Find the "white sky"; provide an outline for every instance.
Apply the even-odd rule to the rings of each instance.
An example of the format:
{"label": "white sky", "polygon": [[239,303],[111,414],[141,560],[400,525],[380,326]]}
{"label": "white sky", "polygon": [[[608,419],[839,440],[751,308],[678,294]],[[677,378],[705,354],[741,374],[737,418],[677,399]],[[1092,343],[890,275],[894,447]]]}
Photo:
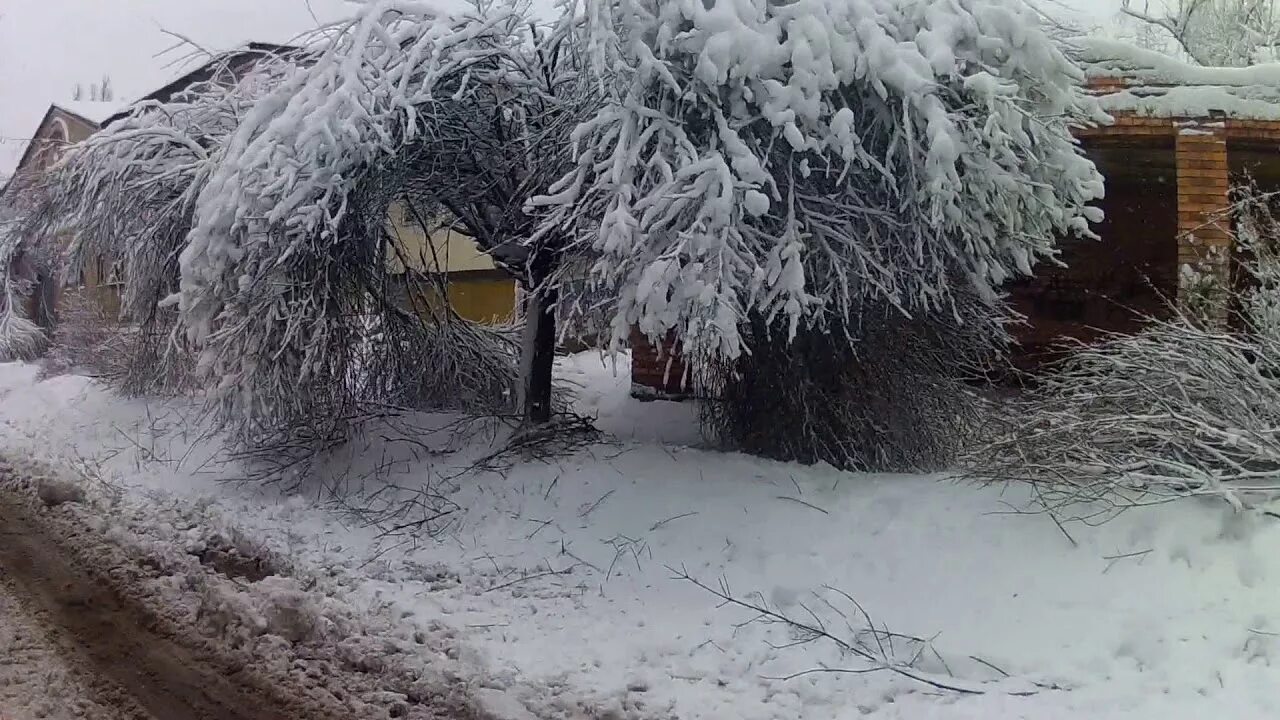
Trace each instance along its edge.
{"label": "white sky", "polygon": [[[143,96],[181,73],[172,65],[182,53],[161,54],[176,42],[164,29],[183,35],[211,50],[222,50],[249,41],[284,42],[318,25],[349,16],[356,8],[344,0],[0,0],[0,178],[9,173],[16,163],[24,145],[50,103],[71,100],[77,82],[86,86],[109,74],[118,101]],[[1078,9],[1082,17],[1091,23],[1111,24],[1121,0],[1050,0]]]}
{"label": "white sky", "polygon": [[316,18],[326,23],[351,15],[356,7],[340,0],[85,0],[0,0],[0,177],[12,171],[27,139],[51,103],[71,100],[77,82],[86,86],[109,74],[117,99],[125,100],[143,96],[182,73],[174,66],[188,51],[163,52],[178,41],[163,30],[179,33],[211,50],[222,50],[248,41],[283,42],[317,26]]}

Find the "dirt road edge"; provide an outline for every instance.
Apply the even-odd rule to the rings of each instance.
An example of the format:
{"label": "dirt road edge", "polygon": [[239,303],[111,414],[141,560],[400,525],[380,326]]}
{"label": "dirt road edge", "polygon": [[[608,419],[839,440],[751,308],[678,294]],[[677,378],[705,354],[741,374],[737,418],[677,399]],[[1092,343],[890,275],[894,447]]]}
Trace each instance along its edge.
{"label": "dirt road edge", "polygon": [[[322,613],[305,589],[305,579],[291,578],[283,569],[253,565],[257,561],[214,547],[192,552],[139,552],[139,545],[121,542],[119,524],[111,522],[110,499],[92,498],[50,506],[41,499],[41,484],[57,480],[57,472],[39,464],[0,457],[0,526],[7,534],[0,546],[0,564],[79,645],[86,658],[155,716],[167,720],[245,720],[427,718],[484,720],[467,698],[466,689],[396,667],[397,648],[378,649],[378,639],[363,635],[359,621],[330,606]],[[175,607],[175,597],[187,605]]]}

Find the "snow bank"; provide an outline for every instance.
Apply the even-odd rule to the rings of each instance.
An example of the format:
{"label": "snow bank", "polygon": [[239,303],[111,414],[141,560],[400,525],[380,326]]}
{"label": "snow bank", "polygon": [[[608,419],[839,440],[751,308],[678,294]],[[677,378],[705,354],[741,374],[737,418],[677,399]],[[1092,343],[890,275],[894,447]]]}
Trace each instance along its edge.
{"label": "snow bank", "polygon": [[1106,112],[1127,112],[1156,117],[1204,117],[1215,111],[1234,118],[1266,120],[1280,120],[1280,62],[1246,67],[1206,67],[1189,64],[1157,52],[1142,49],[1121,41],[1095,37],[1081,39],[1081,58],[1088,78],[1114,78],[1128,80],[1128,87],[1118,92],[1099,95],[1098,100]]}
{"label": "snow bank", "polygon": [[[439,488],[462,509],[448,533],[436,539],[387,536],[309,501],[216,482],[219,473],[197,461],[139,462],[151,421],[143,404],[117,401],[83,378],[63,378],[37,383],[26,365],[0,365],[0,449],[97,456],[105,472],[130,485],[133,502],[200,506],[274,554],[340,587],[337,597],[364,615],[382,617],[395,637],[447,632],[458,643],[451,659],[500,717],[789,720],[816,718],[1275,718],[1280,622],[1274,588],[1280,576],[1280,524],[1269,517],[1233,514],[1224,506],[1189,502],[1133,511],[1100,528],[1070,526],[1071,541],[1047,518],[1007,513],[1027,502],[1022,490],[966,487],[928,476],[873,476],[776,463],[695,449],[690,407],[627,399],[625,365],[617,376],[594,355],[562,360],[557,372],[579,386],[577,402],[623,438],[555,461],[521,463],[504,471],[453,477],[441,459],[397,464],[390,482]],[[752,594],[789,615],[815,613],[840,633],[845,622],[814,596],[826,585],[847,592],[888,629],[934,639],[923,668],[971,683],[994,683],[984,696],[949,696],[888,674],[815,673],[784,681],[773,678],[812,669],[857,667],[856,661],[821,643],[791,648],[785,627],[759,624],[672,574],[679,567],[713,586],[722,576],[739,598]],[[178,459],[194,445],[172,426],[156,456]],[[1020,697],[1002,691],[1030,681],[1063,687]],[[997,668],[1020,681],[1004,684]]]}

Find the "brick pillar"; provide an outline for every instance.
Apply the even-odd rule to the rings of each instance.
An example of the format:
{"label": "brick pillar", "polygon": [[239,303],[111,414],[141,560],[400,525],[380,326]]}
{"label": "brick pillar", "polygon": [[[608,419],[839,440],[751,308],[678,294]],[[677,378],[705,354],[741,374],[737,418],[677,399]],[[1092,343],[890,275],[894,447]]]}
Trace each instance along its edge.
{"label": "brick pillar", "polygon": [[673,334],[669,334],[657,347],[633,327],[630,338],[632,357],[631,382],[631,395],[643,399],[665,399],[676,400],[688,397],[691,393],[687,386],[686,367],[681,356],[679,346]]}
{"label": "brick pillar", "polygon": [[[1229,220],[1220,215],[1229,205],[1228,163],[1225,126],[1223,122],[1191,122],[1179,123],[1176,138],[1176,161],[1178,204],[1178,233],[1179,301],[1184,303],[1206,293],[1205,287],[1217,286],[1222,294],[1229,286],[1229,262],[1231,242]],[[1214,308],[1207,313],[1214,322],[1226,322],[1225,296],[1211,300]]]}

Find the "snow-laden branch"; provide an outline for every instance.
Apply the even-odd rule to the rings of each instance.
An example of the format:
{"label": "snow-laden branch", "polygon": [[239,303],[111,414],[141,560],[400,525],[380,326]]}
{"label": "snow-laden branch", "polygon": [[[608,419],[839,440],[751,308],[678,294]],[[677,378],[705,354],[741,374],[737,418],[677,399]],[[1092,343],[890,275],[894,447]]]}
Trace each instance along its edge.
{"label": "snow-laden branch", "polygon": [[214,63],[210,79],[185,89],[171,100],[141,102],[125,117],[68,150],[49,175],[49,203],[34,220],[33,231],[71,231],[76,241],[70,248],[68,270],[77,275],[90,261],[129,269],[123,278],[122,314],[139,323],[155,316],[157,303],[176,289],[177,258],[191,226],[195,200],[213,170],[212,156],[261,96],[293,70],[291,58],[263,57],[254,61],[252,67],[232,66],[236,56],[229,55]]}
{"label": "snow-laden branch", "polygon": [[634,324],[653,338],[674,328],[687,348],[735,357],[746,349],[738,328],[748,314],[758,312],[793,335],[800,328],[855,323],[863,303],[874,300],[897,306],[902,313],[949,312],[956,293],[974,291],[991,301],[1008,278],[1029,274],[1036,261],[1052,254],[1055,235],[1089,233],[1087,222],[1100,216],[1085,205],[1102,194],[1101,178],[1071,140],[1068,126],[1100,118],[1079,87],[1083,75],[1039,28],[1032,12],[1016,4],[984,0],[811,0],[806,2],[591,0],[586,16],[593,19],[593,54],[602,63],[609,104],[575,131],[578,166],[532,204],[548,213],[542,234],[569,233],[583,251],[594,256],[593,280],[618,299],[612,339],[621,344]]}
{"label": "snow-laden branch", "polygon": [[342,238],[351,196],[368,168],[389,160],[427,128],[418,106],[440,99],[440,93],[457,94],[469,70],[507,52],[524,20],[511,9],[498,7],[490,13],[448,14],[431,3],[379,0],[366,4],[358,18],[342,30],[311,66],[289,78],[247,112],[225,145],[216,170],[198,199],[197,222],[182,255],[182,310],[188,332],[196,343],[204,343],[226,312],[236,312],[226,303],[245,282],[266,282],[279,262],[295,252],[323,251],[325,246],[348,240],[376,244],[376,238]]}
{"label": "snow-laden branch", "polygon": [[196,198],[211,174],[216,149],[234,130],[259,97],[292,71],[292,58],[266,55],[249,59],[235,52],[210,61],[207,79],[191,85],[170,98],[137,103],[123,118],[68,149],[57,163],[34,182],[37,198],[23,215],[22,234],[32,238],[72,238],[61,265],[68,278],[82,277],[87,269],[105,273],[97,283],[119,282],[121,319],[136,329],[127,336],[129,377],[117,378],[125,392],[171,391],[186,378],[187,355],[168,346],[177,313],[158,307],[162,300],[177,289],[178,258],[191,226]]}
{"label": "snow-laden branch", "polygon": [[0,205],[0,362],[20,360],[29,361],[38,356],[45,346],[47,339],[42,329],[24,315],[23,302],[31,291],[30,279],[19,276],[18,261],[24,250],[17,231],[18,222],[13,216],[12,209]]}

